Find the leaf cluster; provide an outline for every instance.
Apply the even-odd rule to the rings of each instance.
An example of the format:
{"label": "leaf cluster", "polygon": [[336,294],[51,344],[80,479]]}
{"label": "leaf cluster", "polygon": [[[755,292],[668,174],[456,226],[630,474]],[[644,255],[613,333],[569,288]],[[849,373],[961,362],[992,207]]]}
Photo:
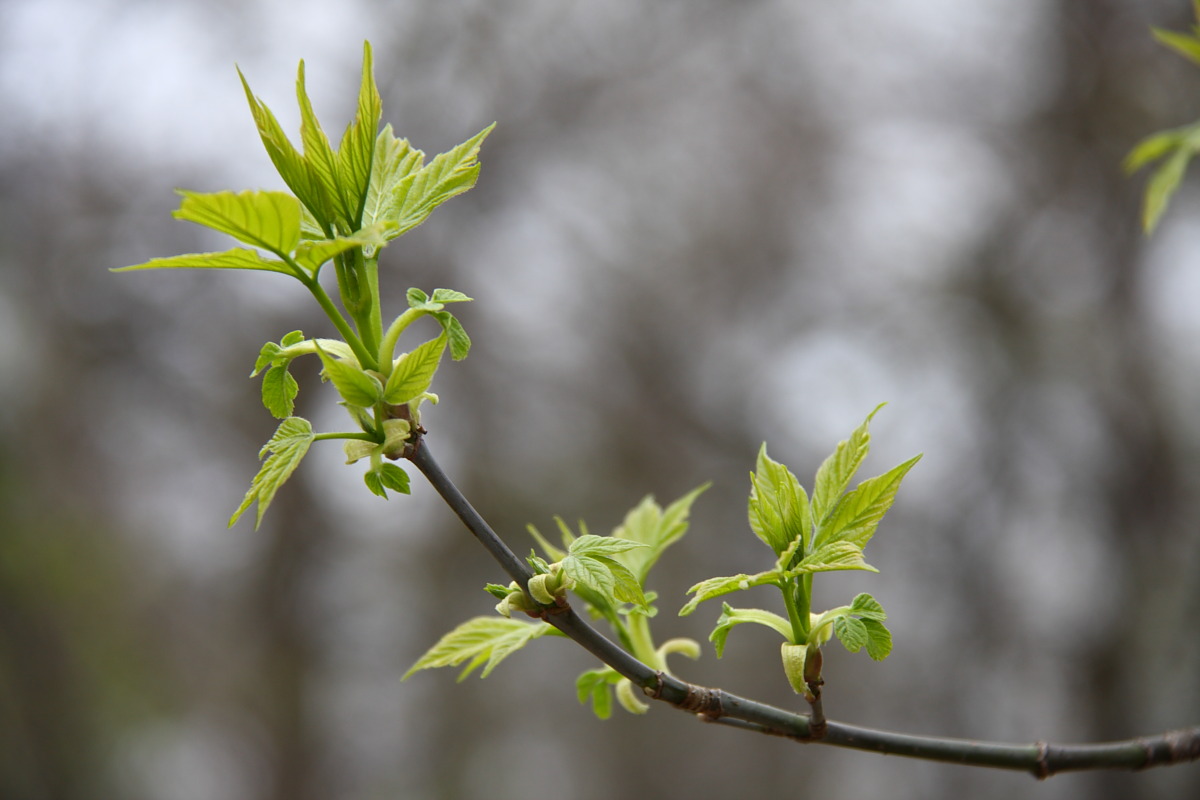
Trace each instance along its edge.
{"label": "leaf cluster", "polygon": [[787,466],[771,459],[764,444],[759,451],[748,503],[748,521],[753,532],[776,556],[773,568],[757,573],[715,577],[699,582],[688,590],[693,596],[679,614],[691,614],[703,601],[759,586],[774,586],[782,593],[787,617],[758,608],[735,608],[726,603],[710,638],[719,656],[723,654],[729,631],[738,625],[751,622],[771,628],[783,637],[784,670],[795,689],[813,681],[813,672],[805,673],[823,644],[833,635],[852,653],[865,648],[876,661],[885,658],[891,650],[891,635],[883,624],[886,614],[878,602],[868,594],[859,594],[850,604],[819,613],[812,612],[812,580],[816,573],[849,570],[878,571],[864,560],[864,548],[875,534],[882,519],[893,504],[902,480],[921,457],[916,456],[850,489],[849,485],[869,452],[869,424],[882,405],[873,410],[847,440],[841,442],[815,473],[811,498]]}
{"label": "leaf cluster", "polygon": [[[416,662],[408,674],[423,669],[468,663],[468,670],[486,662],[485,676],[495,664],[539,635],[532,632],[550,629],[544,622],[524,622],[510,618],[515,611],[542,618],[567,606],[568,591],[581,599],[590,616],[606,620],[623,646],[642,661],[666,672],[666,657],[677,652],[695,658],[699,656],[699,644],[689,639],[673,639],[655,647],[648,622],[658,612],[653,605],[657,593],[646,589],[650,570],[665,550],[687,533],[691,504],[707,488],[705,484],[663,508],[647,495],[608,536],[592,535],[581,521],[576,534],[561,518],[554,518],[560,534],[561,546],[552,543],[531,524],[529,531],[542,550],[543,556],[532,553],[527,560],[534,572],[526,590],[515,582],[508,585],[490,584],[485,588],[500,601],[496,610],[503,617],[478,617],[448,633]],[[629,681],[607,667],[583,673],[576,683],[580,702],[590,702],[597,717],[608,718],[614,698],[631,713],[643,713],[648,706],[636,696]]]}
{"label": "leaf cluster", "polygon": [[[386,498],[387,490],[408,493],[408,475],[399,467],[382,460],[398,458],[420,425],[419,406],[438,397],[429,390],[446,348],[455,361],[467,357],[471,340],[447,305],[472,299],[461,292],[440,288],[429,294],[414,287],[407,292],[408,308],[384,329],[377,280],[380,253],[388,243],[421,224],[439,205],[471,188],[479,175],[478,151],[493,125],[427,163],[425,154],[394,134],[390,124],[380,129],[383,105],[374,79],[372,48],[364,42],[362,74],[355,114],[335,148],[316,117],[306,88],[304,61],[299,64],[296,89],[301,119],[299,149],[292,143],[269,107],[253,93],[244,75],[238,71],[261,141],[289,191],[196,192],[180,190],[181,202],[173,216],[233,237],[241,245],[227,250],[152,259],[117,271],[190,268],[268,271],[292,277],[307,288],[332,322],[341,338],[307,338],[297,330],[262,346],[251,375],[262,373],[262,400],[269,413],[291,425],[299,384],[290,372],[291,362],[301,355],[316,355],[323,380],[330,382],[359,430],[314,434],[308,440],[345,439],[348,464],[367,457],[370,465],[363,479],[371,492]],[[233,521],[254,502],[259,504],[258,522],[279,486],[289,477],[308,448],[284,447],[278,431],[262,452],[274,454],[263,463]],[[400,338],[413,322],[427,316],[440,325],[440,334],[396,355]],[[323,267],[332,263],[342,308],[338,308],[321,283]]]}

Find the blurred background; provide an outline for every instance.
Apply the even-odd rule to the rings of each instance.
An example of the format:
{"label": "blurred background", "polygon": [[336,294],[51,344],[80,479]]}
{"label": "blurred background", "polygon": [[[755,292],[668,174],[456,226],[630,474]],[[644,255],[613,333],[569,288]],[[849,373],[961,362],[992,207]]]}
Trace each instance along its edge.
{"label": "blurred background", "polygon": [[[469,359],[439,372],[428,442],[465,492],[520,553],[529,549],[526,522],[550,530],[555,513],[605,533],[648,492],[665,504],[707,480],[690,533],[657,568],[658,636],[707,637],[720,605],[677,619],[689,585],[712,575],[764,570],[771,559],[744,522],[748,472],[763,441],[808,484],[821,459],[881,401],[868,475],[924,451],[867,556],[883,573],[821,576],[816,602],[830,606],[869,590],[888,608],[896,649],[884,664],[830,648],[825,705],[832,719],[911,732],[1019,742],[1116,740],[1200,723],[1200,224],[1200,194],[1187,183],[1153,239],[1137,227],[1142,176],[1124,177],[1119,161],[1141,136],[1200,116],[1200,72],[1151,40],[1149,26],[1187,28],[1191,4],[1161,0],[684,1],[204,0],[2,0],[0,17],[0,798],[243,800],[681,797],[1176,798],[1200,795],[1200,764],[1135,774],[1066,775],[1050,780],[801,745],[702,724],[665,706],[600,722],[574,700],[574,676],[597,664],[570,642],[542,639],[482,681],[445,670],[398,678],[445,630],[494,606],[481,584],[505,578],[415,473],[412,498],[371,497],[336,446],[316,446],[258,529],[225,527],[275,426],[247,375],[261,344],[292,330],[333,333],[300,286],[274,275],[204,272],[111,274],[107,268],[230,244],[171,217],[176,189],[280,188],[253,129],[234,63],[291,132],[299,129],[292,85],[302,57],[318,112],[335,140],[352,113],[364,38],[373,41],[386,121],[428,154],[445,151],[495,120],[478,185],[385,252],[386,302],[399,313],[408,286],[457,288],[478,299],[460,313],[476,344]],[[799,710],[779,667],[775,634],[739,627],[725,658],[676,663],[682,677]],[[312,364],[299,363],[300,412],[327,430],[344,423]],[[775,604],[767,590],[738,604]]]}

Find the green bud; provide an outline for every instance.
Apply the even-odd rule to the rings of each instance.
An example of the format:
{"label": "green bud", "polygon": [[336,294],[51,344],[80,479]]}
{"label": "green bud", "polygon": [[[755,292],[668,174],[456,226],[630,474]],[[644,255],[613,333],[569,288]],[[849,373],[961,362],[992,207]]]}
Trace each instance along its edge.
{"label": "green bud", "polygon": [[805,678],[805,665],[807,650],[807,645],[793,645],[785,642],[781,646],[781,653],[785,674],[791,687],[795,693],[803,695],[808,698],[810,694]]}

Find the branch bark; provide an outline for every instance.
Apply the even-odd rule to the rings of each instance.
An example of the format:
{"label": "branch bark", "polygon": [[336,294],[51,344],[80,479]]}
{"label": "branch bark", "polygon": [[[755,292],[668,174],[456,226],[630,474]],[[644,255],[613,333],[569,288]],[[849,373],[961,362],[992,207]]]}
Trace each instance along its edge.
{"label": "branch bark", "polygon": [[[809,743],[817,743],[919,759],[1030,772],[1040,780],[1067,771],[1111,769],[1136,770],[1200,760],[1200,726],[1150,736],[1114,742],[1074,745],[1059,745],[1042,742],[1011,744],[950,738],[919,736],[868,728],[822,719],[815,726],[809,715],[795,713],[714,688],[695,685],[650,668],[594,628],[569,607],[560,613],[547,613],[544,619],[641,689],[649,697],[693,713],[705,721]],[[404,455],[418,468],[461,521],[514,581],[525,591],[533,570],[514,554],[441,469],[420,434],[408,446]]]}

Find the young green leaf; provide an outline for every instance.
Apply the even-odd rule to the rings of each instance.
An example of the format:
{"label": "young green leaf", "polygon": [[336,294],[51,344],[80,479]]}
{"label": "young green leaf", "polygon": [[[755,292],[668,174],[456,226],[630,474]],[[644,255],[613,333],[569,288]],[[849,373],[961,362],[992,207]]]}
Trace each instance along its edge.
{"label": "young green leaf", "polygon": [[185,254],[171,257],[155,258],[140,264],[112,269],[115,272],[155,269],[238,269],[277,272],[294,276],[294,272],[283,262],[277,260],[264,258],[256,251],[244,248],[234,248],[227,251],[219,252]]}
{"label": "young green leaf", "polygon": [[1196,64],[1200,64],[1200,37],[1194,35],[1165,30],[1152,27],[1152,34],[1160,42]]}
{"label": "young green leaf", "polygon": [[474,299],[462,293],[451,289],[438,288],[434,290],[431,300],[434,303],[439,303],[470,302]]}
{"label": "young green leaf", "polygon": [[786,577],[794,577],[798,575],[829,571],[860,570],[878,572],[877,569],[865,563],[862,548],[852,542],[839,541],[825,544],[813,551],[786,573]]}
{"label": "young green leaf", "polygon": [[884,404],[880,404],[869,414],[864,422],[854,431],[849,439],[841,442],[837,446],[835,452],[826,459],[819,468],[815,478],[811,508],[813,521],[819,526],[823,523],[827,515],[831,513],[855,473],[868,453],[870,437],[868,425]]}
{"label": "young green leaf", "polygon": [[361,227],[373,167],[376,135],[382,116],[382,101],[373,76],[373,55],[369,42],[364,42],[362,74],[356,115],[344,133],[338,148],[338,170],[344,207],[348,210],[352,230]]}
{"label": "young green leaf", "polygon": [[582,705],[591,702],[593,711],[599,719],[606,720],[611,716],[612,708],[612,687],[621,681],[622,676],[610,667],[583,672],[578,678],[576,684],[577,698]]}
{"label": "young green leaf", "polygon": [[655,502],[653,496],[648,495],[633,509],[626,516],[622,524],[613,532],[612,537],[642,543],[647,547],[634,549],[621,554],[619,560],[631,569],[640,584],[644,585],[648,574],[665,549],[684,535],[688,528],[688,517],[692,503],[710,484],[704,484],[680,498],[670,505],[665,512]]}
{"label": "young green leaf", "polygon": [[260,459],[266,458],[239,507],[229,521],[230,528],[252,504],[258,502],[255,528],[258,527],[277,490],[292,474],[308,450],[315,436],[310,423],[301,417],[290,417],[282,422],[266,445],[259,452]]}
{"label": "young green leaf", "polygon": [[395,223],[383,222],[366,227],[348,236],[340,236],[329,239],[302,242],[297,248],[295,261],[314,275],[318,268],[337,255],[361,246],[368,256],[373,255],[380,248],[386,245],[390,237],[386,234]]}
{"label": "young green leaf", "polygon": [[[558,548],[550,543],[532,524],[528,524],[526,529],[542,548],[548,557],[553,561],[560,561],[567,556],[567,552]],[[555,517],[561,528],[565,528],[565,523],[562,522],[561,518]],[[569,539],[565,544],[569,547]]]}
{"label": "young green leaf", "polygon": [[303,332],[299,330],[295,330],[290,332],[282,337],[280,341],[280,345],[285,348],[298,344],[305,340]]}
{"label": "young green leaf", "polygon": [[873,619],[859,619],[849,616],[839,616],[834,622],[833,627],[834,633],[848,651],[854,654],[866,646],[869,656],[874,660],[883,660],[890,653],[892,646],[891,634],[881,622]]}
{"label": "young green leaf", "polygon": [[444,333],[436,338],[418,345],[412,352],[402,356],[396,362],[383,390],[384,401],[393,406],[408,402],[427,391],[440,363],[440,359],[447,343],[447,338]]}
{"label": "young green leaf", "polygon": [[643,543],[624,539],[587,534],[574,539],[569,546],[569,554],[576,556],[607,557],[628,552],[628,551],[648,547]]}
{"label": "young green leaf", "polygon": [[388,217],[400,223],[394,235],[399,236],[421,224],[437,206],[473,187],[478,176],[480,167],[477,158],[481,144],[494,127],[494,122],[472,138],[449,151],[437,156],[427,165],[418,171],[405,176],[397,183],[392,191],[393,197],[389,204]]}
{"label": "young green leaf", "polygon": [[377,378],[362,371],[357,365],[339,360],[326,353],[318,344],[316,350],[324,366],[324,374],[332,383],[347,404],[364,408],[371,407],[382,398],[383,385]]}
{"label": "young green leaf", "polygon": [[347,209],[342,192],[337,157],[316,116],[306,90],[304,60],[299,63],[296,86],[297,98],[301,113],[301,139],[304,150],[304,159],[318,189],[320,210],[313,209],[318,217],[335,220],[335,227],[345,234],[355,229],[353,211]]}
{"label": "young green leaf", "polygon": [[371,172],[362,217],[362,224],[366,225],[381,221],[396,219],[398,209],[395,189],[402,179],[421,168],[424,158],[423,152],[410,146],[407,140],[396,138],[390,123],[382,129],[376,138]]}
{"label": "young green leaf", "polygon": [[291,254],[300,242],[300,204],[296,197],[283,192],[265,191],[224,192],[204,194],[178,190],[182,198],[180,208],[172,213],[175,218],[190,221],[230,235],[242,242],[267,250],[281,257]]}
{"label": "young green leaf", "polygon": [[648,602],[635,576],[625,566],[609,556],[573,552],[561,561],[562,569],[571,580],[594,591],[613,605],[623,602],[633,603],[644,610],[649,610]]}
{"label": "young green leaf", "polygon": [[760,585],[779,584],[788,578],[781,570],[775,569],[753,575],[745,574],[711,578],[696,584],[687,590],[687,594],[696,594],[679,612],[679,616],[686,616],[692,613],[700,603],[712,598],[737,591],[743,591]]}
{"label": "young green leaf", "polygon": [[262,401],[267,410],[277,419],[285,419],[292,415],[294,408],[294,400],[299,390],[298,383],[289,373],[287,363],[273,366],[268,369],[263,378],[262,389]]}
{"label": "young green leaf", "polygon": [[1153,172],[1146,185],[1143,208],[1143,229],[1148,233],[1154,230],[1180,185],[1195,151],[1181,146],[1163,161]]}
{"label": "young green leaf", "polygon": [[854,598],[850,607],[851,612],[864,618],[882,621],[886,619],[887,615],[882,606],[869,594],[865,593],[861,593]]}
{"label": "young green leaf", "polygon": [[460,674],[458,680],[463,680],[478,666],[486,663],[479,677],[486,677],[505,658],[532,640],[555,631],[552,626],[541,623],[532,623],[500,617],[474,617],[445,635],[404,674],[403,681],[419,670],[457,665],[470,660],[469,664]]}
{"label": "young green leaf", "polygon": [[243,74],[237,69],[260,136],[271,160],[286,184],[313,215],[323,234],[327,236],[334,234],[332,220],[327,210],[327,202],[318,181],[314,177],[304,157],[293,146],[270,109],[253,94]]}
{"label": "young green leaf", "polygon": [[907,473],[920,459],[920,454],[900,464],[883,474],[863,481],[852,491],[844,496],[827,519],[820,526],[814,539],[814,546],[819,547],[824,544],[841,541],[847,541],[861,548],[872,538],[882,518],[892,505],[902,480]]}
{"label": "young green leaf", "polygon": [[405,471],[397,465],[389,463],[382,463],[367,472],[364,476],[364,480],[369,490],[374,494],[387,499],[387,488],[402,494],[410,494],[409,477]]}
{"label": "young green leaf", "polygon": [[804,542],[808,540],[811,530],[811,523],[808,497],[796,478],[784,465],[768,457],[765,442],[759,450],[755,472],[751,474],[751,491],[748,503],[749,524],[756,535],[778,555],[789,549],[797,540]]}
{"label": "young green leaf", "polygon": [[443,328],[448,337],[452,360],[461,361],[468,355],[471,344],[471,340],[456,317],[445,311],[440,311],[433,314]]}
{"label": "young green leaf", "polygon": [[722,657],[728,634],[733,627],[745,623],[755,623],[771,628],[781,634],[788,643],[794,643],[792,629],[788,620],[774,613],[757,608],[743,609],[736,609],[723,602],[723,609],[716,626],[709,637],[715,648],[718,658]]}

